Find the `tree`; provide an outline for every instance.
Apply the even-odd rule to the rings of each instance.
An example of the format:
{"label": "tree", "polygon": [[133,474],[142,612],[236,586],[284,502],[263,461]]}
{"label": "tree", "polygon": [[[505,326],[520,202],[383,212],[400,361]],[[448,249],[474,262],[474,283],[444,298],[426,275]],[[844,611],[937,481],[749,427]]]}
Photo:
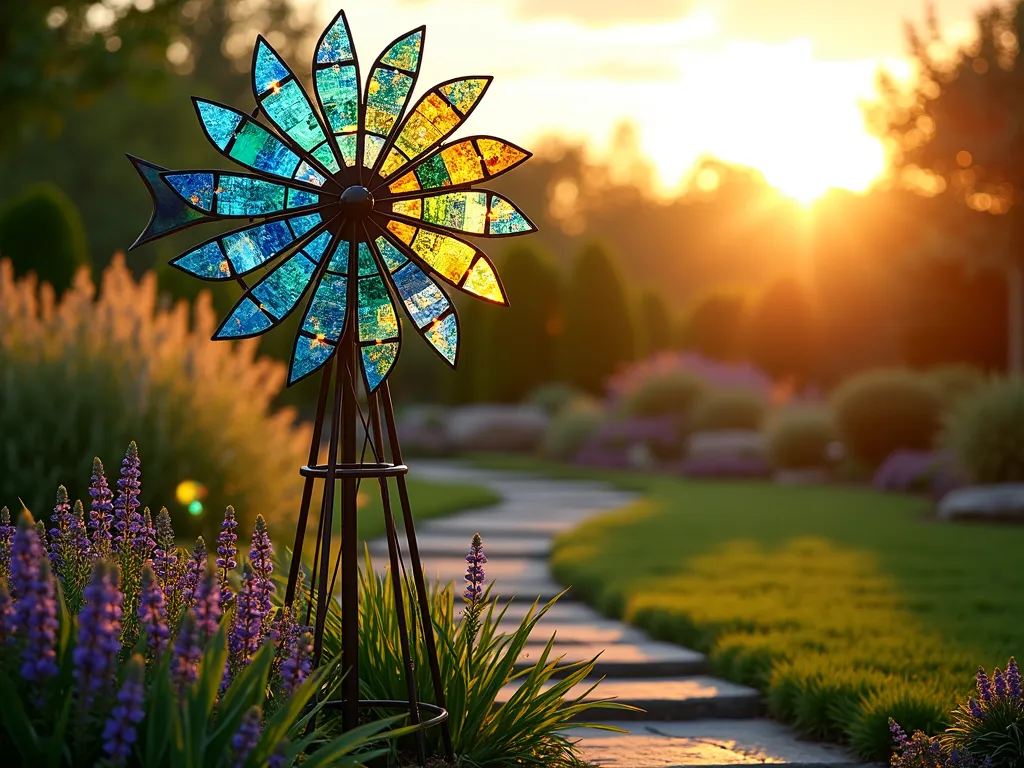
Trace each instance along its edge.
{"label": "tree", "polygon": [[637,324],[637,347],[638,357],[648,357],[672,348],[674,331],[672,315],[662,293],[650,288],[640,294],[636,312]]}
{"label": "tree", "polygon": [[509,308],[488,308],[493,315],[490,321],[484,380],[486,399],[501,402],[517,402],[523,400],[533,389],[555,379],[556,350],[561,331],[562,317],[560,277],[551,256],[528,245],[512,248],[500,261],[498,267],[509,302]]}
{"label": "tree", "polygon": [[813,373],[816,349],[816,321],[811,303],[804,288],[799,281],[791,277],[783,277],[769,285],[757,301],[750,314],[747,327],[746,344],[751,362],[773,378],[779,379],[792,377],[805,382]]}
{"label": "tree", "polygon": [[[911,92],[903,93],[890,76],[879,79],[884,99],[874,114],[876,129],[888,137],[897,148],[896,161],[902,181],[928,194],[944,193],[960,201],[974,217],[987,216],[991,222],[979,247],[963,247],[964,255],[975,262],[996,262],[1005,270],[1008,288],[1009,370],[1024,373],[1024,165],[1024,66],[1019,50],[1024,38],[1024,0],[1015,0],[1007,4],[994,6],[978,14],[978,38],[972,43],[941,57],[934,52],[942,46],[941,34],[932,9],[922,31],[908,26],[909,49],[919,68],[919,76]],[[942,222],[941,236],[954,237],[957,224],[976,229],[962,222]]]}
{"label": "tree", "polygon": [[569,381],[578,388],[596,395],[603,395],[606,380],[621,366],[634,358],[634,334],[629,302],[623,284],[610,253],[603,246],[592,242],[579,250],[573,261],[568,282],[565,306],[565,325],[562,354],[566,368],[565,372]]}
{"label": "tree", "polygon": [[747,309],[747,294],[739,289],[719,288],[710,291],[694,299],[680,332],[680,347],[696,352],[712,360],[731,361],[738,359],[743,353],[743,334]]}

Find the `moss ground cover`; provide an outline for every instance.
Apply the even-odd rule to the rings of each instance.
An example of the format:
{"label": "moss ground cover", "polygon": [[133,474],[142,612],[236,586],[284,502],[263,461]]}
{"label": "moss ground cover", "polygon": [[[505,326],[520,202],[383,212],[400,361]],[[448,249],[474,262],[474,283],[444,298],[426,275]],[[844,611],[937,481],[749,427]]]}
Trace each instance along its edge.
{"label": "moss ground cover", "polygon": [[[772,713],[817,737],[848,740],[861,758],[885,758],[891,746],[886,719],[934,732],[943,726],[956,699],[970,691],[977,665],[1002,665],[1010,655],[1024,656],[1024,529],[989,525],[946,525],[929,520],[923,500],[848,487],[782,487],[764,483],[702,482],[601,473],[600,477],[643,491],[642,502],[589,522],[558,539],[552,558],[556,576],[601,610],[641,626],[657,637],[707,651],[717,674],[764,689]],[[488,465],[543,471],[541,465],[498,459]],[[599,477],[575,470],[561,470],[564,476]]]}

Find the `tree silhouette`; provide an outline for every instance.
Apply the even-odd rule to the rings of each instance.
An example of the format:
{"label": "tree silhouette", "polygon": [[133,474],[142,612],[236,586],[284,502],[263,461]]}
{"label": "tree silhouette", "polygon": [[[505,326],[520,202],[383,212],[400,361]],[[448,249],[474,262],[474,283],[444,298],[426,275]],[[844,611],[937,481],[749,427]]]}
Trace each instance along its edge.
{"label": "tree silhouette", "polygon": [[[921,31],[908,24],[909,49],[919,68],[919,76],[911,92],[905,94],[887,74],[879,78],[884,102],[873,115],[877,129],[890,138],[896,149],[895,160],[903,182],[927,194],[945,194],[961,202],[963,215],[939,223],[935,238],[922,244],[924,251],[939,252],[953,248],[975,263],[996,263],[1005,270],[1009,292],[1009,370],[1024,373],[1024,97],[1024,64],[1019,53],[1024,34],[1024,0],[1016,0],[981,11],[977,16],[978,34],[975,42],[943,55],[941,31],[932,8]],[[984,227],[977,227],[971,218],[989,217]]]}
{"label": "tree silhouette", "polygon": [[751,362],[773,378],[780,379],[791,377],[804,382],[812,375],[816,351],[814,311],[805,289],[794,277],[783,277],[771,284],[758,299],[750,313],[746,338],[746,345]]}

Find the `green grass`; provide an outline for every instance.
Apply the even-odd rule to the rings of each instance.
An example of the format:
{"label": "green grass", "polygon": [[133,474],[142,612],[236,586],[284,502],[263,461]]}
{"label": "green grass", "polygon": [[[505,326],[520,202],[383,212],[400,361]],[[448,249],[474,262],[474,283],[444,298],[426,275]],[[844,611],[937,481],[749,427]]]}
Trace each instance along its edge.
{"label": "green grass", "polygon": [[[644,492],[642,502],[586,523],[558,539],[551,561],[557,577],[602,611],[643,627],[654,636],[708,652],[715,673],[765,690],[771,711],[810,735],[848,741],[861,758],[884,759],[889,752],[888,716],[909,728],[940,730],[957,698],[969,692],[977,666],[1003,666],[1011,654],[1024,655],[1024,529],[1004,526],[941,524],[928,519],[926,501],[851,487],[785,487],[764,483],[691,481],[559,468],[558,476],[602,479]],[[494,456],[484,461],[488,466],[544,472],[546,465]]]}

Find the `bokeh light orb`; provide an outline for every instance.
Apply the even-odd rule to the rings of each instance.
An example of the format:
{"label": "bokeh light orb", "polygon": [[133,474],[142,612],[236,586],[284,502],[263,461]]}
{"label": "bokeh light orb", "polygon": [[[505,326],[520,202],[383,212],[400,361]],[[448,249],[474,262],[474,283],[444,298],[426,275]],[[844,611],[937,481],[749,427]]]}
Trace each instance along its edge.
{"label": "bokeh light orb", "polygon": [[188,511],[191,515],[195,516],[199,516],[203,513],[204,509],[202,504],[197,498],[188,504]]}

